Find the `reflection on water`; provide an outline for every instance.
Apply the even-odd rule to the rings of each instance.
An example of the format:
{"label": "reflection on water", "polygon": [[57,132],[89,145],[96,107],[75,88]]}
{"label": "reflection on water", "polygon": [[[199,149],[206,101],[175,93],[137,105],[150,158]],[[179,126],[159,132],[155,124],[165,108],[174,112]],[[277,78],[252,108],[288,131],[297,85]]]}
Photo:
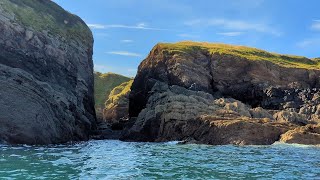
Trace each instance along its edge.
{"label": "reflection on water", "polygon": [[80,143],[64,145],[44,146],[14,146],[0,145],[0,177],[23,179],[32,179],[36,178],[41,179],[47,178],[54,179],[165,179],[226,179],[230,178],[239,179],[258,179],[262,178],[285,179],[314,179],[320,177],[320,147],[277,144],[270,146],[218,146],[196,145],[178,145],[175,143],[132,143],[117,141],[92,141]]}

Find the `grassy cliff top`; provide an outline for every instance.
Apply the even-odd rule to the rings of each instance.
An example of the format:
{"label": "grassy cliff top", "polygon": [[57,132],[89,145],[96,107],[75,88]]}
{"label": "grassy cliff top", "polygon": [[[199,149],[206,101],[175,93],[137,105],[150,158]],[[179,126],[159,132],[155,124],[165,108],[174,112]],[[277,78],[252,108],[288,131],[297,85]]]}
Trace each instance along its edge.
{"label": "grassy cliff top", "polygon": [[115,104],[120,104],[121,102],[119,101],[124,100],[125,100],[125,96],[131,91],[131,87],[133,82],[133,80],[132,80],[125,82],[118,86],[113,89],[110,93],[108,100],[106,102],[106,108],[110,108]]}
{"label": "grassy cliff top", "polygon": [[39,32],[46,31],[50,34],[54,36],[58,35],[62,37],[67,40],[73,39],[74,40],[79,40],[88,45],[92,44],[92,33],[88,27],[78,16],[71,14],[52,1],[50,0],[1,0],[0,5],[3,10],[8,13],[14,15],[16,22],[24,26]]}
{"label": "grassy cliff top", "polygon": [[97,107],[104,108],[106,100],[107,100],[110,93],[114,88],[120,85],[125,82],[129,81],[131,78],[116,74],[112,73],[107,73],[103,74],[98,72],[95,72],[94,75],[94,86],[95,94],[94,92],[95,100],[95,106]]}
{"label": "grassy cliff top", "polygon": [[290,67],[312,69],[320,69],[320,63],[319,58],[311,59],[306,58],[306,57],[290,55],[283,55],[275,53],[271,53],[260,49],[243,46],[230,45],[226,44],[214,43],[198,42],[194,42],[184,41],[186,42],[170,43],[160,43],[156,46],[166,50],[172,53],[191,53],[196,51],[203,50],[207,51],[211,54],[217,53],[223,55],[231,55],[240,57],[245,58],[249,60],[256,60],[269,61],[284,67]]}

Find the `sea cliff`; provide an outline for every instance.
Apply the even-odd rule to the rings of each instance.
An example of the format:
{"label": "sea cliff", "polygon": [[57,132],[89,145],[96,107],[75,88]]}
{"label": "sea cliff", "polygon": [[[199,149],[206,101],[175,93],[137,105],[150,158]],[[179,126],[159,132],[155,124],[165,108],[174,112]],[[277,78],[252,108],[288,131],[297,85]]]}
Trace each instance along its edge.
{"label": "sea cliff", "polygon": [[[320,110],[320,84],[319,77],[320,73],[318,60],[295,56],[275,54],[254,48],[222,44],[217,44],[190,42],[182,42],[174,44],[162,43],[156,45],[145,60],[140,64],[137,75],[134,80],[129,98],[129,115],[134,122],[125,130],[121,139],[133,141],[160,141],[181,140],[209,144],[270,144],[280,140],[291,143],[304,143],[297,140],[288,140],[280,135],[290,131],[303,132],[300,127],[308,124],[316,129],[319,120]],[[320,143],[318,133],[314,142]]]}

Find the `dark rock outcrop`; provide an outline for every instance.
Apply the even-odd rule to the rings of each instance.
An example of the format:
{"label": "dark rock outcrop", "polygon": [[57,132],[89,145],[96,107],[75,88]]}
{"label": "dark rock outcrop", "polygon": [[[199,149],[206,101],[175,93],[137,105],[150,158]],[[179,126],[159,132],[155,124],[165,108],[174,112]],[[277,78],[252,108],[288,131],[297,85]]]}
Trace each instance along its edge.
{"label": "dark rock outcrop", "polygon": [[239,145],[260,144],[271,144],[280,139],[280,135],[291,129],[297,126],[287,122],[280,122],[274,121],[269,113],[262,110],[254,110],[259,115],[259,119],[250,113],[253,109],[237,100],[221,98],[216,99],[210,94],[199,91],[193,91],[174,85],[169,87],[166,83],[157,82],[151,92],[146,108],[142,110],[134,124],[123,133],[122,139],[133,141],[161,141],[182,140],[191,139],[198,143],[202,143],[215,145],[222,144],[235,144]]}
{"label": "dark rock outcrop", "polygon": [[92,57],[93,39],[91,31],[80,18],[67,12],[50,0],[1,0],[0,5],[0,108],[0,139],[10,143],[42,144],[61,143],[73,140],[87,140],[91,131],[96,129],[96,123],[93,92],[93,64]]}
{"label": "dark rock outcrop", "polygon": [[316,124],[319,120],[318,109],[319,103],[318,99],[320,91],[320,71],[316,61],[308,58],[275,54],[253,48],[218,44],[183,42],[174,44],[160,44],[156,45],[145,60],[140,64],[137,75],[133,83],[129,99],[129,115],[132,119],[136,119],[132,125],[127,127],[122,136],[122,140],[155,141],[182,140],[189,139],[193,142],[212,144],[271,144],[280,139],[280,135],[299,126],[310,124]]}

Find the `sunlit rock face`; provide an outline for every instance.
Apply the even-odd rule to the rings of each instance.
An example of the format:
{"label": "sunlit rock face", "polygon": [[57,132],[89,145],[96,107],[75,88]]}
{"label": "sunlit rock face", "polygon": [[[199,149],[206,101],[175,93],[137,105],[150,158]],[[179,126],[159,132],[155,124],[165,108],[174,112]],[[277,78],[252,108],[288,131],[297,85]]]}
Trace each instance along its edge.
{"label": "sunlit rock face", "polygon": [[[220,44],[183,42],[174,44],[159,44],[154,47],[147,58],[140,64],[137,75],[134,80],[129,97],[129,114],[133,122],[123,134],[123,140],[159,141],[193,139],[192,141],[209,144],[271,144],[280,139],[280,135],[295,127],[319,123],[319,103],[320,83],[319,79],[320,73],[316,60],[295,56],[290,56],[275,54],[253,48]],[[230,97],[233,100],[222,107],[215,106],[216,100],[229,101]]]}

